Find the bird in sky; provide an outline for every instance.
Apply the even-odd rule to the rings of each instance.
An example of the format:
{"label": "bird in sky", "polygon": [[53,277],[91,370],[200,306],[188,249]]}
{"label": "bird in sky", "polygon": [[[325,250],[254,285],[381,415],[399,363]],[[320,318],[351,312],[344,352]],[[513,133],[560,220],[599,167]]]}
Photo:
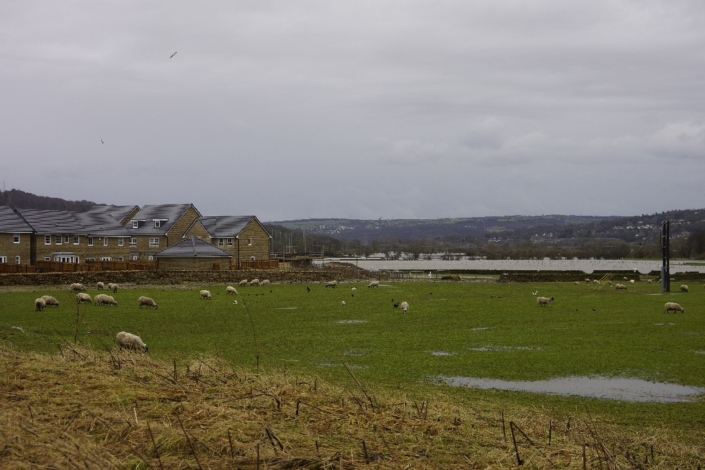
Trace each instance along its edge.
{"label": "bird in sky", "polygon": [[104,142],[101,138],[101,144],[104,144]]}
{"label": "bird in sky", "polygon": [[170,57],[170,59],[174,57],[177,53],[178,51],[174,52]]}

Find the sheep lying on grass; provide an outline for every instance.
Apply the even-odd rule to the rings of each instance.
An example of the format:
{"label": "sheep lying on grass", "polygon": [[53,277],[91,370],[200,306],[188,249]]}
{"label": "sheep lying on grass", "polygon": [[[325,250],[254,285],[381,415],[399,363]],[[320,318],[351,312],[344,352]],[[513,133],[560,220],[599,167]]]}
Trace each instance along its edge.
{"label": "sheep lying on grass", "polygon": [[59,303],[57,299],[55,297],[47,295],[45,295],[41,297],[45,302],[46,306],[52,306],[59,307]]}
{"label": "sheep lying on grass", "polygon": [[668,313],[669,311],[685,313],[684,308],[677,303],[673,302],[666,302],[664,306],[664,313]]}
{"label": "sheep lying on grass", "polygon": [[552,302],[554,301],[554,297],[537,297],[537,304],[540,306],[544,306],[548,305]]}
{"label": "sheep lying on grass", "polygon": [[99,306],[107,305],[110,306],[118,306],[118,303],[112,296],[104,294],[99,294],[95,296],[94,301],[94,305]]}
{"label": "sheep lying on grass", "polygon": [[116,335],[116,342],[121,349],[140,350],[138,351],[148,352],[148,347],[142,340],[139,336],[126,332],[122,331]]}
{"label": "sheep lying on grass", "polygon": [[232,286],[227,286],[226,289],[226,294],[230,295],[231,294],[237,295],[238,293],[236,289]]}
{"label": "sheep lying on grass", "polygon": [[627,290],[627,287],[625,285],[621,284],[616,284],[615,289],[618,290]]}
{"label": "sheep lying on grass", "polygon": [[380,284],[379,281],[375,281],[377,280],[369,282],[368,286],[367,286],[368,288],[379,287]]}
{"label": "sheep lying on grass", "polygon": [[330,287],[334,288],[337,286],[337,282],[336,280],[332,280],[327,282],[326,281],[325,286],[326,288]]}
{"label": "sheep lying on grass", "polygon": [[248,284],[248,280],[246,279],[244,279],[240,281],[238,285],[241,286],[247,286]]}
{"label": "sheep lying on grass", "polygon": [[200,299],[204,299],[211,300],[211,293],[207,290],[201,290],[200,293]]}
{"label": "sheep lying on grass", "polygon": [[86,293],[79,293],[76,295],[77,303],[92,303],[93,301],[90,295]]}
{"label": "sheep lying on grass", "polygon": [[70,287],[70,290],[74,292],[85,292],[86,290],[85,286],[79,283],[72,283]]}
{"label": "sheep lying on grass", "polygon": [[118,288],[118,284],[114,283],[109,283],[107,286],[108,290],[110,290],[115,293],[117,292]]}
{"label": "sheep lying on grass", "polygon": [[35,311],[42,311],[45,307],[46,306],[45,301],[41,298],[37,298],[34,302],[35,307]]}
{"label": "sheep lying on grass", "polygon": [[684,285],[680,285],[680,292],[686,293],[690,292],[689,291],[688,285],[682,284]]}
{"label": "sheep lying on grass", "polygon": [[147,308],[151,308],[158,309],[158,305],[156,303],[152,298],[144,296],[140,296],[138,300],[138,304],[139,308],[142,308],[142,306],[146,306]]}
{"label": "sheep lying on grass", "polygon": [[103,282],[97,282],[96,286],[98,290],[103,290],[105,286]]}
{"label": "sheep lying on grass", "polygon": [[402,313],[407,313],[409,308],[409,304],[405,301],[404,301],[402,302],[401,302],[400,306],[402,310]]}

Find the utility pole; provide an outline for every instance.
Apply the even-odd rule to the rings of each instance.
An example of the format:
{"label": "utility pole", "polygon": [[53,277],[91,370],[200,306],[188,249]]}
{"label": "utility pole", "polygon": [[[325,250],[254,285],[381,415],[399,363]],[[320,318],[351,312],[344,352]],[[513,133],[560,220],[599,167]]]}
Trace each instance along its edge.
{"label": "utility pole", "polygon": [[662,292],[670,292],[670,258],[669,254],[670,228],[670,221],[664,221],[662,225],[661,245],[662,251],[662,257],[661,280]]}

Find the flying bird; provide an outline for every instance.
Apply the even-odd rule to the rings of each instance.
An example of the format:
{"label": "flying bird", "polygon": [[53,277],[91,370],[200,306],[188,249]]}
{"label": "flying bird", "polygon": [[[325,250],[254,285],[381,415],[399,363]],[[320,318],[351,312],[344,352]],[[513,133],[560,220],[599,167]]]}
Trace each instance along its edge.
{"label": "flying bird", "polygon": [[174,52],[170,57],[170,59],[174,57],[177,53],[178,51]]}
{"label": "flying bird", "polygon": [[104,144],[104,142],[101,138],[101,144]]}

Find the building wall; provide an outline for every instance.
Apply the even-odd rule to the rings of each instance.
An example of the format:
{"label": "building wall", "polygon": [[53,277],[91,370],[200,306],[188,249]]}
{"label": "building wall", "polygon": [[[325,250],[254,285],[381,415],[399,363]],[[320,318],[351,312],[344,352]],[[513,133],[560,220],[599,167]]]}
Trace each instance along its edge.
{"label": "building wall", "polygon": [[165,248],[180,242],[188,229],[194,221],[200,216],[196,209],[191,205],[166,233],[168,240],[168,245],[163,248]]}
{"label": "building wall", "polygon": [[[51,234],[51,244],[45,244],[45,234],[36,234],[35,260],[43,260],[49,256],[53,262],[53,253],[60,252],[72,253],[79,257],[79,262],[84,263],[87,258],[94,258],[99,261],[103,258],[108,257],[115,261],[119,261],[121,257],[123,261],[129,261],[129,237],[122,237],[123,241],[123,247],[118,246],[118,237],[93,237],[93,246],[88,246],[88,237],[84,235],[78,235],[78,244],[74,244],[74,235],[61,234],[62,242],[60,245],[56,243],[57,234]],[[108,246],[104,246],[104,238],[108,238]],[[66,236],[70,237],[66,243]]]}
{"label": "building wall", "polygon": [[14,243],[14,233],[0,233],[0,256],[6,257],[6,263],[11,264],[16,264],[16,256],[20,257],[20,264],[31,264],[32,260],[31,259],[32,254],[31,250],[33,233],[19,233],[19,243]]}
{"label": "building wall", "polygon": [[[268,260],[270,253],[270,237],[264,228],[256,222],[252,221],[245,227],[239,235],[239,260],[250,260],[253,255],[256,260]],[[252,244],[248,245],[248,239],[252,239]],[[237,241],[234,242],[237,246]]]}
{"label": "building wall", "polygon": [[[136,260],[143,261],[148,261],[150,256],[152,256],[168,247],[167,242],[167,236],[149,235],[134,235],[128,238],[128,256],[127,261],[132,261],[134,256],[137,256]],[[157,238],[160,246],[150,246],[150,239]],[[129,238],[133,238],[137,241],[135,245],[129,245]]]}
{"label": "building wall", "polygon": [[226,257],[218,258],[213,257],[203,258],[196,258],[190,257],[188,258],[160,258],[158,261],[158,266],[160,270],[214,270],[214,265],[218,265],[218,270],[229,270],[230,259]]}
{"label": "building wall", "polygon": [[196,221],[188,230],[185,234],[185,237],[188,238],[192,236],[208,242],[214,244],[210,237],[210,235],[200,221]]}

